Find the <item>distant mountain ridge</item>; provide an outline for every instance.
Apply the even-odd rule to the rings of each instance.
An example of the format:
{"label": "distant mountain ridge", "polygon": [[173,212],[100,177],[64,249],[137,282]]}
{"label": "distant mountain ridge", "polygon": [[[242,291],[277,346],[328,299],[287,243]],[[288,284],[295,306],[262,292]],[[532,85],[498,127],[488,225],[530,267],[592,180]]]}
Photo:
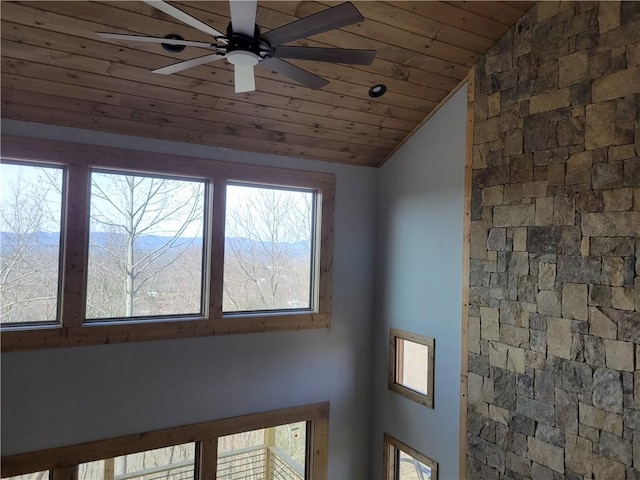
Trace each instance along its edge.
{"label": "distant mountain ridge", "polygon": [[[233,246],[245,252],[258,250],[264,246],[271,248],[271,242],[262,242],[244,237],[231,237],[225,239],[225,248],[228,249]],[[136,241],[136,246],[144,250],[153,250],[160,247],[173,237],[154,235],[146,235],[139,237]],[[286,249],[291,255],[298,257],[309,255],[310,246],[308,241],[298,241],[296,242],[282,242],[280,245]],[[60,240],[60,234],[56,232],[47,232],[39,231],[34,233],[36,243],[44,247],[54,247],[58,245]],[[115,234],[110,234],[102,232],[96,232],[91,235],[91,244],[106,245],[108,241]],[[178,239],[177,246],[185,246],[191,244],[195,246],[202,244],[202,237],[182,237]],[[0,232],[0,243],[5,251],[7,245],[14,243],[16,235],[10,232]]]}

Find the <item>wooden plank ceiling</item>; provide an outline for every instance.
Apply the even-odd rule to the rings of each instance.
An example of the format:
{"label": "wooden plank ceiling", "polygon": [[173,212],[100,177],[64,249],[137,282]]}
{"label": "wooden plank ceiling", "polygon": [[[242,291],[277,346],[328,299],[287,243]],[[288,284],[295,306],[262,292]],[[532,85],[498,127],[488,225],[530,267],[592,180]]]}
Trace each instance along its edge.
{"label": "wooden plank ceiling", "polygon": [[[477,60],[534,2],[354,2],[366,21],[292,43],[299,45],[370,49],[378,50],[375,62],[369,66],[353,66],[294,60],[296,64],[331,81],[322,90],[311,90],[263,67],[256,68],[256,92],[234,94],[232,68],[224,61],[197,67],[172,75],[153,75],[149,70],[209,53],[193,46],[178,54],[167,53],[160,45],[106,40],[96,37],[96,31],[162,36],[173,33],[191,40],[207,41],[211,38],[140,1],[90,2],[81,1],[1,2],[2,117],[243,150],[378,167],[444,97],[456,87]],[[341,2],[265,1],[260,0],[256,19],[262,33]],[[173,2],[178,7],[223,32],[229,21],[229,4],[224,1]],[[379,82],[387,85],[387,94],[377,99],[368,97],[368,89]]]}

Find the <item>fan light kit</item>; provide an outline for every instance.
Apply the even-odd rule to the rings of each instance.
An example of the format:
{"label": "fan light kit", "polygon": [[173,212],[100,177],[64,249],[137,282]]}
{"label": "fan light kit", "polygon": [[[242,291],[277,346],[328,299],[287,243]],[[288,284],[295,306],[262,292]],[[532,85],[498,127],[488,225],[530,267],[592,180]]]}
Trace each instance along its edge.
{"label": "fan light kit", "polygon": [[213,37],[213,42],[191,41],[174,34],[162,37],[96,32],[99,37],[117,40],[159,43],[169,52],[176,53],[188,46],[210,49],[214,53],[184,61],[154,70],[153,73],[166,75],[180,72],[193,67],[210,63],[225,58],[234,66],[235,93],[255,91],[254,65],[263,65],[309,88],[318,89],[330,83],[323,78],[284,60],[284,58],[350,64],[370,65],[375,58],[375,50],[288,46],[284,44],[307,37],[361,22],[365,19],[351,2],[343,3],[261,34],[256,23],[257,0],[230,0],[230,11],[231,21],[228,26],[226,35],[163,0],[142,0],[148,4],[184,23]]}

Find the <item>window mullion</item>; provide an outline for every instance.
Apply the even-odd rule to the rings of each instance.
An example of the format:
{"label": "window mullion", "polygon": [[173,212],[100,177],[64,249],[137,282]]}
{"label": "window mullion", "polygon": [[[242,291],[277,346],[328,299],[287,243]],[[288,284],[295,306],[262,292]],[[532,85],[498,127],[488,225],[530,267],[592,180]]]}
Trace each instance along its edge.
{"label": "window mullion", "polygon": [[68,166],[64,214],[64,241],[62,280],[62,294],[61,317],[62,327],[80,326],[84,320],[86,305],[86,275],[88,243],[88,228],[89,214],[88,210],[89,188],[89,171],[87,165],[73,163]]}
{"label": "window mullion", "polygon": [[224,257],[225,229],[226,195],[226,180],[222,178],[215,178],[213,181],[213,200],[211,234],[211,259],[209,263],[210,273],[209,290],[209,319],[218,320],[222,319],[223,285]]}
{"label": "window mullion", "polygon": [[198,480],[216,480],[217,472],[217,438],[213,437],[200,442],[199,457],[197,460],[199,462],[198,475]]}

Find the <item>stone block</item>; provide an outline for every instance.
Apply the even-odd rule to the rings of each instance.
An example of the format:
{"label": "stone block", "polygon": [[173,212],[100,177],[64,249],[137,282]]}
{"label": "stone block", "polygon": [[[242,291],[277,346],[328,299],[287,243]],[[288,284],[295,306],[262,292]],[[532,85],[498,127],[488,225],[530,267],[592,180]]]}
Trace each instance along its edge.
{"label": "stone block", "polygon": [[605,190],[603,191],[604,211],[610,212],[617,211],[627,211],[632,209],[633,205],[633,190],[630,188],[618,188],[620,189]]}
{"label": "stone block", "polygon": [[535,204],[525,204],[522,205],[498,206],[494,207],[494,227],[510,227],[534,225],[535,219]]}
{"label": "stone block", "polygon": [[635,240],[630,237],[593,237],[591,240],[591,245],[590,250],[592,255],[597,256],[612,255],[622,257],[634,256]]}
{"label": "stone block", "polygon": [[495,406],[494,404],[489,404],[489,418],[496,422],[504,425],[508,425],[509,415],[509,410]]}
{"label": "stone block", "polygon": [[550,291],[555,289],[556,275],[556,263],[550,263],[540,262],[538,265],[538,288],[541,290],[548,290]]}
{"label": "stone block", "polygon": [[555,411],[554,406],[532,399],[521,396],[518,395],[516,412],[519,414],[550,426],[555,425]]}
{"label": "stone block", "polygon": [[481,339],[499,341],[499,311],[494,308],[480,306],[481,335]]}
{"label": "stone block", "polygon": [[636,66],[616,72],[598,79],[594,80],[592,88],[592,101],[595,103],[602,102],[638,93],[640,93],[640,66]]}
{"label": "stone block", "polygon": [[617,324],[598,308],[596,307],[589,307],[589,326],[590,324],[589,332],[591,335],[607,339],[611,339],[615,340],[617,337]]}
{"label": "stone block", "polygon": [[[559,253],[566,255],[575,255],[588,256],[588,237],[582,237],[580,226],[563,226],[559,228],[561,232],[559,247]],[[585,241],[587,245],[584,245]]]}
{"label": "stone block", "polygon": [[565,462],[566,468],[586,477],[591,477],[592,471],[592,442],[588,440],[569,433],[566,435],[565,456]]}
{"label": "stone block", "polygon": [[623,392],[620,372],[614,370],[604,369],[596,369],[593,375],[593,385],[592,400],[595,407],[615,413],[622,414],[623,398]]}
{"label": "stone block", "polygon": [[619,162],[614,163],[595,163],[592,167],[592,183],[594,189],[608,189],[621,187],[623,183],[623,165]]}
{"label": "stone block", "polygon": [[474,144],[483,143],[498,140],[501,130],[499,117],[496,117],[474,123]]}
{"label": "stone block", "polygon": [[506,228],[493,228],[489,230],[487,241],[487,249],[489,250],[502,251],[506,249]]}
{"label": "stone block", "polygon": [[548,328],[547,333],[547,348],[548,354],[567,359],[571,359],[571,321],[567,319],[557,318],[552,317],[547,319]]}
{"label": "stone block", "polygon": [[633,372],[634,370],[634,345],[633,343],[607,339],[604,340],[606,355],[606,364],[607,368],[612,369]]}
{"label": "stone block", "polygon": [[523,183],[522,188],[522,194],[523,198],[546,197],[547,195],[547,181],[535,181],[533,182],[529,182]]}
{"label": "stone block", "polygon": [[509,418],[509,428],[515,432],[525,435],[529,436],[534,435],[535,431],[535,420],[516,413],[512,413]]}
{"label": "stone block", "polygon": [[588,53],[585,51],[579,51],[572,54],[561,57],[558,59],[559,63],[559,87],[565,87],[588,80]]}
{"label": "stone block", "polygon": [[561,448],[539,440],[534,437],[529,437],[527,440],[527,457],[533,461],[547,467],[556,472],[563,474],[564,472],[564,450]]}
{"label": "stone block", "polygon": [[532,181],[533,179],[533,158],[530,153],[525,155],[518,155],[511,157],[510,168],[510,179],[512,183],[518,183]]}
{"label": "stone block", "polygon": [[593,237],[593,236],[610,237],[640,237],[640,212],[632,211],[630,212],[589,213],[581,215],[581,223],[583,235]]}
{"label": "stone block", "polygon": [[469,352],[477,354],[480,354],[480,318],[475,316],[469,316],[468,331],[468,344]]}
{"label": "stone block", "polygon": [[583,403],[579,403],[579,419],[580,423],[597,429],[605,431],[621,437],[623,433],[623,416],[603,410]]}
{"label": "stone block", "polygon": [[492,371],[494,383],[494,400],[493,404],[499,407],[509,410],[515,410],[516,406],[516,374],[505,369],[501,368],[493,367]]}
{"label": "stone block", "polygon": [[[626,186],[634,186],[632,187],[640,186],[640,158],[633,158],[635,159],[624,160],[624,177],[623,184]],[[636,155],[640,155],[640,146],[637,141],[635,145],[636,151]],[[640,125],[636,128],[636,132],[640,132]]]}
{"label": "stone block", "polygon": [[602,283],[606,285],[615,286],[622,286],[624,283],[624,268],[625,264],[622,257],[606,256],[602,260]]}
{"label": "stone block", "polygon": [[575,195],[573,191],[559,187],[557,187],[554,198],[554,216],[553,221],[555,225],[574,225],[575,221]]}
{"label": "stone block", "polygon": [[587,284],[580,284],[564,283],[562,291],[562,316],[565,318],[570,318],[580,320],[588,320],[587,293]]}
{"label": "stone block", "polygon": [[[507,70],[512,67],[512,56],[511,51],[507,51],[496,55],[487,55],[485,63],[485,74],[488,75]],[[491,96],[488,98],[491,99]]]}
{"label": "stone block", "polygon": [[587,105],[586,112],[585,149],[590,150],[602,147],[607,147],[613,144],[615,136],[615,103],[610,102],[600,103]]}
{"label": "stone block", "polygon": [[487,251],[487,245],[488,229],[486,221],[472,221],[470,231],[471,236],[470,247],[470,259],[477,259],[481,260],[486,259]]}
{"label": "stone block", "polygon": [[499,92],[488,96],[488,117],[494,117],[500,114],[500,94]]}
{"label": "stone block", "polygon": [[593,473],[594,480],[602,480],[625,479],[625,468],[624,464],[615,461],[603,456],[597,455],[593,455],[592,459]]}
{"label": "stone block", "polygon": [[527,251],[527,228],[523,227],[518,227],[513,229],[513,252],[523,252]]}
{"label": "stone block", "polygon": [[567,87],[562,89],[556,90],[540,95],[532,96],[529,100],[529,110],[531,114],[536,114],[570,106],[570,91]]}
{"label": "stone block", "polygon": [[523,151],[523,129],[513,129],[506,132],[505,137],[505,143],[504,154],[508,156],[517,155],[521,154]]}
{"label": "stone block", "polygon": [[565,361],[562,365],[562,385],[565,390],[583,395],[587,395],[590,394],[594,385],[593,380],[593,375],[591,367],[582,362],[570,361]]}
{"label": "stone block", "polygon": [[532,226],[527,229],[527,247],[529,252],[544,253],[556,253],[560,240],[560,231],[558,227],[550,226]]}
{"label": "stone block", "polygon": [[530,330],[530,338],[529,340],[531,349],[537,352],[546,353],[547,342],[546,341],[546,332],[535,330]]}
{"label": "stone block", "polygon": [[503,202],[504,185],[497,185],[482,189],[482,206],[488,206],[501,205]]}
{"label": "stone block", "polygon": [[634,310],[634,288],[617,287],[612,288],[611,305],[612,308],[620,310]]}
{"label": "stone block", "polygon": [[581,191],[576,194],[576,210],[581,213],[586,213],[603,212],[603,203],[602,192],[598,191]]}
{"label": "stone block", "polygon": [[502,324],[500,327],[500,341],[508,345],[519,347],[527,347],[529,342],[529,329],[506,324]]}
{"label": "stone block", "polygon": [[603,431],[600,436],[600,439],[596,453],[600,455],[621,463],[628,466],[632,466],[632,445],[630,441]]}
{"label": "stone block", "polygon": [[[608,150],[608,160],[611,162],[615,162],[628,159],[633,159],[635,156],[635,150],[634,146],[631,142],[630,144],[611,146]],[[616,134],[618,136],[618,130]]]}
{"label": "stone block", "polygon": [[578,433],[578,402],[575,394],[571,393],[559,388],[555,388],[555,394],[556,426],[568,432],[574,433]]}
{"label": "stone block", "polygon": [[541,197],[535,199],[535,218],[534,222],[536,226],[549,226],[553,224],[554,201],[554,197]]}
{"label": "stone block", "polygon": [[[602,271],[601,260],[599,257],[586,257],[580,256],[558,255],[557,280],[562,282],[600,284],[602,276],[601,269]],[[583,227],[583,235],[585,234]]]}
{"label": "stone block", "polygon": [[565,170],[565,164],[552,164],[548,165],[547,172],[547,179],[549,186],[555,186],[564,184]]}
{"label": "stone block", "polygon": [[593,151],[584,151],[586,152],[581,152],[571,155],[566,165],[565,185],[587,184],[590,184],[591,180],[591,174],[593,158]]}
{"label": "stone block", "polygon": [[603,2],[603,4],[599,5],[598,14],[598,30],[601,35],[620,26],[620,1],[611,1],[609,2]]}
{"label": "stone block", "polygon": [[542,151],[548,149],[549,135],[549,116],[547,112],[530,115],[524,118],[524,152],[530,152]]}
{"label": "stone block", "polygon": [[539,291],[537,297],[537,308],[538,312],[545,315],[549,315],[559,317],[561,316],[561,306],[560,293],[553,291]]}
{"label": "stone block", "polygon": [[583,353],[585,362],[592,366],[599,367],[605,367],[606,363],[605,352],[605,348],[603,339],[595,336],[585,335],[583,338]]}

